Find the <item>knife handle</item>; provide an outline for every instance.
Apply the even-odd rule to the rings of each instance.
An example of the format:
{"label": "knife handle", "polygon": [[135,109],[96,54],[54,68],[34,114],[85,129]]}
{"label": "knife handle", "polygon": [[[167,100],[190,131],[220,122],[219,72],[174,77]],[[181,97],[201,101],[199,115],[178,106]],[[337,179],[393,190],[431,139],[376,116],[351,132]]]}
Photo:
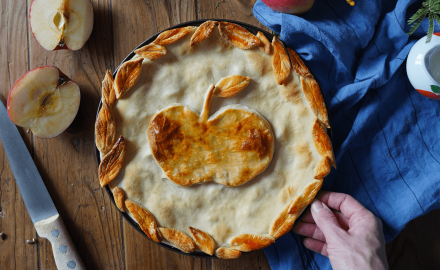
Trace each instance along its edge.
{"label": "knife handle", "polygon": [[58,214],[43,220],[36,222],[34,225],[39,236],[45,238],[51,242],[54,258],[56,265],[58,270],[86,270],[80,258],[77,253],[72,241],[59,215]]}

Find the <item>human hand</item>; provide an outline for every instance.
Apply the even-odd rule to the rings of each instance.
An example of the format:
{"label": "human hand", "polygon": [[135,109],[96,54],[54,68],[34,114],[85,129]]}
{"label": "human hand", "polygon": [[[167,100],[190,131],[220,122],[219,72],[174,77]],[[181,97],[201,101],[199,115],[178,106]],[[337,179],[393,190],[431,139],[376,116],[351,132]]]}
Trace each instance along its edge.
{"label": "human hand", "polygon": [[378,269],[376,270],[388,269],[385,248],[385,241],[382,229],[382,224],[380,220],[353,198],[349,195],[340,193],[330,192],[321,192],[311,204],[311,211],[308,211],[300,221],[296,223],[293,229],[296,233],[307,237],[302,241],[306,247],[311,250],[320,253],[325,256],[329,257],[333,269],[354,269],[358,270],[365,269]]}

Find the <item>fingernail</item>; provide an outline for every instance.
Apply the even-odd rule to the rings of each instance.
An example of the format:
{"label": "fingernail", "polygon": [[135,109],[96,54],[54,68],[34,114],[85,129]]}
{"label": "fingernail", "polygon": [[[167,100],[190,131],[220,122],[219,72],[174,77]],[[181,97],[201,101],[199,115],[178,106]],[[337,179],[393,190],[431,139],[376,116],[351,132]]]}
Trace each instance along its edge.
{"label": "fingernail", "polygon": [[321,211],[324,207],[322,202],[316,199],[314,199],[311,206],[312,210],[312,211],[317,212]]}

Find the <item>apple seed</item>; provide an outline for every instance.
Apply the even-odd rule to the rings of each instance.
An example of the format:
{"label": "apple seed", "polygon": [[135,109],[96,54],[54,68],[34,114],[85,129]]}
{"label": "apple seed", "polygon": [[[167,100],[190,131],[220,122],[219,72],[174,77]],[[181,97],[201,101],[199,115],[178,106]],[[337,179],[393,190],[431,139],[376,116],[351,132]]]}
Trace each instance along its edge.
{"label": "apple seed", "polygon": [[36,238],[34,238],[26,240],[26,243],[29,244],[34,244],[36,242],[35,239]]}

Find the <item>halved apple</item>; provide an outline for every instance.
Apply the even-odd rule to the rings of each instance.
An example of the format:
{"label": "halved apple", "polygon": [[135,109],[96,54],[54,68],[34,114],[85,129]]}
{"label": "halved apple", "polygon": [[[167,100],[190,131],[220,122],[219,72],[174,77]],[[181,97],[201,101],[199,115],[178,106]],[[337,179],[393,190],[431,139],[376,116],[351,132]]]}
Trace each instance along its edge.
{"label": "halved apple", "polygon": [[77,50],[83,47],[90,36],[93,28],[93,7],[90,0],[33,0],[29,14],[32,33],[41,46],[47,50],[55,50],[64,49]]}
{"label": "halved apple", "polygon": [[73,121],[78,111],[80,102],[80,90],[77,84],[71,80],[56,67],[52,66],[44,66],[29,71],[18,80],[11,89],[7,101],[7,108],[10,119],[17,125],[28,128],[37,136],[43,138],[50,138],[58,135],[68,128]]}

